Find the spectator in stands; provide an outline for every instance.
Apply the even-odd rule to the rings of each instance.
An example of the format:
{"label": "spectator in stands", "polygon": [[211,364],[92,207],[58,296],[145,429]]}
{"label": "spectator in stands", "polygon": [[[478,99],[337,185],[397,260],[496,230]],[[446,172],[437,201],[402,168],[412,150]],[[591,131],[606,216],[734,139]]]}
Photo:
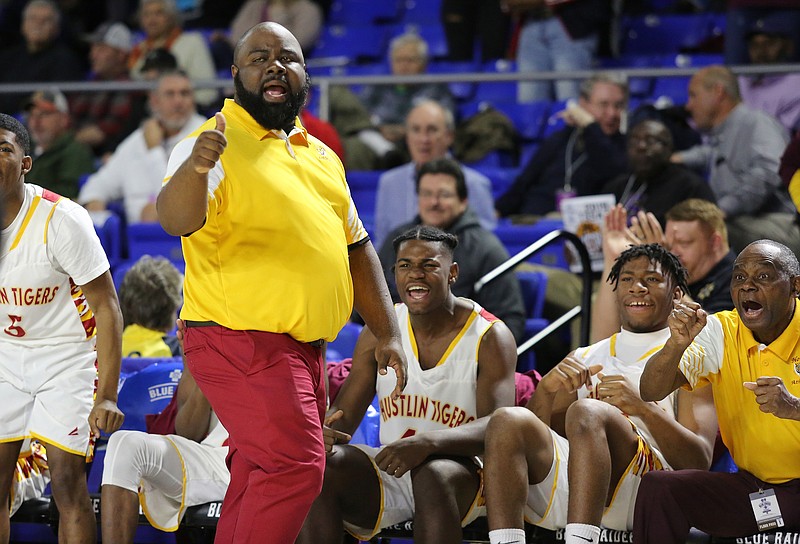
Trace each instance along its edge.
{"label": "spectator in stands", "polygon": [[[405,120],[412,108],[423,100],[433,100],[451,112],[455,112],[455,101],[447,85],[442,83],[427,83],[367,86],[362,94],[362,99],[372,118],[373,124],[377,126],[383,136],[395,145],[402,144],[405,137]],[[392,38],[389,47],[389,62],[392,75],[411,76],[426,73],[429,60],[428,43],[413,31]]]}
{"label": "spectator in stands", "polygon": [[[800,86],[800,73],[787,73],[785,74],[766,74],[746,76],[739,76],[739,85],[743,103],[752,108],[769,114],[777,119],[788,130],[792,132],[800,128],[800,97],[796,91]],[[780,12],[755,20],[747,37],[747,41],[750,63],[756,65],[784,64],[792,62],[795,47],[792,38],[797,29],[791,26],[792,20],[781,17]]]}
{"label": "spectator in stands", "polygon": [[[164,48],[174,55],[180,68],[184,70],[192,80],[213,80],[217,76],[209,48],[204,37],[196,32],[184,32],[181,27],[181,16],[175,0],[140,0],[139,11],[139,21],[146,38],[133,47],[129,60],[129,66],[132,78],[142,78],[140,72],[145,58],[150,51],[157,48]],[[217,91],[213,89],[197,90],[197,103],[203,106],[209,106],[217,97]]]}
{"label": "spectator in stands", "polygon": [[675,256],[657,244],[633,246],[620,255],[608,279],[614,286],[621,328],[613,337],[572,352],[541,379],[526,408],[501,408],[492,415],[486,433],[485,474],[489,535],[491,543],[525,544],[524,520],[551,530],[565,528],[565,544],[600,543],[601,526],[611,529],[629,530],[633,524],[633,505],[642,476],[647,472],[685,468],[709,469],[717,430],[712,397],[708,390],[693,393],[681,391],[658,404],[640,399],[638,383],[645,360],[669,337],[668,319],[673,306],[686,291],[686,272]]}
{"label": "spectator in stands", "polygon": [[773,118],[762,112],[753,110],[741,103],[736,76],[725,66],[709,66],[698,71],[692,78],[689,85],[689,100],[686,106],[699,130],[709,133],[707,143],[673,154],[672,160],[696,168],[709,168],[709,182],[720,208],[725,215],[731,247],[739,251],[754,240],[765,238],[783,242],[795,251],[800,252],[800,229],[794,221],[794,209],[778,174],[780,156],[789,141],[786,130]]}
{"label": "spectator in stands", "polygon": [[[406,134],[405,122],[410,111],[421,102],[432,100],[437,102],[454,116],[455,102],[447,84],[399,84],[367,87],[360,98],[345,87],[337,86],[333,88],[330,97],[332,123],[343,137],[348,159],[347,169],[371,170],[392,168],[407,161],[409,156],[404,146]],[[394,38],[390,44],[389,57],[392,74],[406,76],[426,73],[428,61],[428,46],[424,39],[415,33],[406,33]]]}
{"label": "spectator in stands", "polygon": [[786,147],[782,156],[779,171],[783,184],[788,190],[793,203],[795,207],[795,218],[796,222],[800,222],[800,175],[797,173],[800,172],[800,132],[798,132]]}
{"label": "spectator in stands", "polygon": [[[701,199],[687,199],[670,208],[666,214],[666,226],[663,231],[659,222],[652,213],[639,212],[633,219],[632,229],[626,228],[628,215],[623,207],[618,205],[606,214],[603,233],[603,251],[605,266],[602,278],[607,278],[619,254],[632,244],[657,243],[665,247],[678,257],[688,274],[688,289],[683,299],[696,301],[710,314],[718,311],[734,309],[729,288],[735,254],[730,250],[723,213],[714,203]],[[609,283],[601,283],[592,308],[592,339],[599,340],[606,338],[618,330],[619,322],[614,317],[614,298]]]}
{"label": "spectator in stands", "polygon": [[94,160],[91,148],[76,140],[71,128],[71,118],[67,100],[63,94],[55,88],[34,93],[30,98],[26,106],[26,118],[28,127],[34,143],[34,164],[27,176],[29,180],[65,197],[74,198],[78,195],[80,179],[94,170]]}
{"label": "spectator in stands", "polygon": [[143,124],[123,141],[105,164],[94,174],[89,177],[78,195],[78,201],[91,211],[105,210],[111,201],[122,199],[127,221],[133,223],[157,221],[155,200],[160,190],[169,155],[176,144],[202,124],[205,119],[196,113],[192,86],[189,78],[182,70],[165,71],[159,76],[156,88],[150,94],[149,103],[152,114]]}
{"label": "spectator in stands", "polygon": [[157,48],[148,52],[142,65],[141,70],[142,78],[146,80],[156,80],[159,75],[167,71],[178,69],[177,60],[174,55],[164,48]]}
{"label": "spectator in stands", "polygon": [[507,192],[496,201],[496,208],[499,216],[504,217],[521,214],[541,216],[557,210],[557,195],[585,195],[598,194],[605,183],[626,171],[625,137],[620,132],[621,119],[627,104],[627,86],[616,78],[603,74],[598,74],[582,82],[579,103],[570,105],[562,114],[568,126],[546,139]]}
{"label": "spectator in stands", "polygon": [[188,507],[223,499],[230,480],[230,474],[225,464],[228,435],[186,366],[175,392],[177,406],[172,433],[164,435],[125,430],[116,432],[109,440],[104,463],[101,496],[101,519],[102,541],[107,544],[133,544],[138,523],[140,506],[151,525],[163,531],[176,531]]}
{"label": "spectator in stands", "polygon": [[[517,18],[521,26],[518,39],[516,55],[517,67],[520,72],[537,72],[590,70],[596,56],[601,32],[611,19],[610,1],[606,0],[543,1],[539,0],[503,0],[504,7]],[[573,78],[555,81],[521,82],[518,87],[518,101],[523,103],[544,100],[566,100],[583,94],[578,81]]]}
{"label": "spectator in stands", "polygon": [[0,113],[0,139],[3,143],[0,173],[0,199],[2,206],[3,255],[0,270],[0,314],[5,316],[4,332],[0,337],[0,409],[0,505],[0,541],[9,542],[9,495],[23,438],[37,435],[45,445],[52,479],[52,493],[59,512],[58,541],[94,543],[97,529],[88,494],[85,472],[86,456],[92,453],[92,437],[99,438],[101,431],[112,433],[122,425],[123,415],[117,407],[122,319],[107,260],[87,213],[76,204],[25,180],[32,164],[30,138],[24,126],[12,116]]}
{"label": "spectator in stands", "polygon": [[[61,15],[56,3],[50,0],[30,0],[24,8],[21,27],[24,43],[7,49],[0,63],[0,83],[41,82],[55,82],[81,80],[85,75],[85,69],[78,55],[58,40],[61,29]],[[14,113],[19,112],[22,108],[26,95],[17,93],[2,93],[0,97],[0,111]]]}
{"label": "spectator in stands", "polygon": [[[417,226],[394,239],[392,251],[397,256],[391,265],[402,303],[394,307],[401,329],[404,350],[409,361],[409,381],[400,400],[390,398],[395,377],[378,374],[374,354],[376,341],[368,327],[362,330],[350,373],[328,413],[325,429],[327,460],[322,492],[313,505],[297,543],[342,543],[343,527],[360,540],[369,540],[383,528],[414,518],[414,542],[427,543],[461,542],[461,528],[482,514],[480,465],[470,456],[481,455],[487,418],[496,408],[514,405],[515,342],[508,328],[474,301],[456,296],[452,290],[460,271],[454,253],[459,242],[455,236],[427,226]],[[345,444],[358,426],[365,411],[377,392],[380,406],[380,448]],[[415,405],[414,413],[397,407]]]}
{"label": "spectator in stands", "polygon": [[392,271],[395,255],[391,240],[411,228],[420,225],[435,227],[457,236],[460,242],[455,252],[455,260],[459,265],[459,275],[452,287],[454,294],[473,299],[505,323],[518,341],[522,340],[525,322],[525,311],[519,284],[513,273],[504,275],[486,285],[477,293],[474,288],[475,283],[483,276],[507,260],[509,256],[503,245],[492,232],[482,227],[476,213],[469,204],[468,197],[469,191],[462,168],[455,160],[448,158],[438,158],[422,164],[416,173],[415,182],[418,204],[418,215],[411,221],[396,228],[385,238],[378,253],[393,299],[397,301],[399,295]]}
{"label": "spectator in stands", "polygon": [[645,120],[632,128],[627,136],[627,158],[630,172],[616,178],[605,185],[601,192],[614,194],[619,204],[623,206],[631,217],[642,211],[653,213],[661,225],[665,225],[665,214],[671,207],[688,198],[699,198],[714,202],[714,195],[705,180],[691,170],[671,162],[670,157],[673,152],[673,142],[671,134],[664,124],[653,120]]}
{"label": "spectator in stands", "polygon": [[[70,108],[76,129],[75,140],[92,147],[95,155],[101,157],[114,151],[119,143],[132,131],[144,115],[144,111],[135,111],[140,103],[136,98],[139,93],[126,90],[107,90],[75,93],[70,96]],[[91,42],[90,61],[93,81],[129,81],[127,61],[131,46],[131,33],[123,23],[104,23],[88,38]]]}
{"label": "spectator in stands", "polygon": [[246,0],[239,9],[230,26],[230,42],[235,43],[255,24],[266,21],[271,21],[279,23],[295,35],[306,54],[310,55],[322,31],[324,20],[324,14],[320,5],[311,0]]}
{"label": "spectator in stands", "polygon": [[[752,28],[753,22],[765,17],[770,18],[775,17],[785,21],[788,28],[792,29],[792,39],[795,44],[800,43],[800,6],[793,0],[727,0],[727,9],[724,34],[725,64],[730,65],[746,64],[748,60],[748,53],[747,34]],[[798,60],[800,51],[795,49],[792,59],[793,62]]]}
{"label": "spectator in stands", "polygon": [[744,537],[759,533],[767,516],[760,517],[753,503],[763,497],[773,512],[779,510],[780,530],[800,531],[800,436],[797,431],[797,421],[800,417],[800,383],[797,372],[800,350],[797,342],[800,318],[796,303],[800,292],[800,266],[794,253],[787,246],[768,240],[761,240],[748,245],[735,260],[730,290],[736,309],[709,316],[695,303],[676,303],[669,319],[669,334],[662,348],[648,360],[641,378],[641,396],[649,401],[664,398],[678,388],[696,390],[711,389],[714,395],[721,436],[739,470],[735,473],[691,471],[646,475],[642,481],[634,515],[634,542],[684,543],[691,526],[714,536]]}
{"label": "spectator in stands", "polygon": [[498,0],[442,0],[441,19],[447,41],[448,59],[455,61],[470,61],[475,59],[476,41],[479,48],[479,57],[482,62],[506,57],[509,38],[511,30],[509,16],[501,7],[502,2]]}
{"label": "spectator in stands", "polygon": [[[376,195],[375,220],[376,224],[373,238],[378,246],[384,242],[390,231],[414,218],[419,208],[415,189],[417,172],[423,164],[431,160],[447,157],[454,138],[455,124],[451,112],[435,101],[427,100],[415,106],[409,113],[406,119],[406,140],[412,161],[384,172],[379,179]],[[477,215],[482,227],[491,231],[496,225],[496,220],[491,189],[491,181],[483,174],[466,166],[462,166],[470,198],[470,207]]]}
{"label": "spectator in stands", "polygon": [[181,355],[177,337],[168,333],[174,329],[178,310],[182,302],[182,275],[170,261],[163,257],[153,257],[145,254],[127,271],[119,288],[119,299],[124,322],[124,328],[122,336],[122,352],[124,357],[172,357]]}

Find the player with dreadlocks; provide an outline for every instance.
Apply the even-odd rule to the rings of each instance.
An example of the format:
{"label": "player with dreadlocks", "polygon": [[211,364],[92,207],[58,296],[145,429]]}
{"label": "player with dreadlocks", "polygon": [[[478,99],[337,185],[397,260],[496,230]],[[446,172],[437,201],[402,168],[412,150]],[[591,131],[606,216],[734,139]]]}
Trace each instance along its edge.
{"label": "player with dreadlocks", "polygon": [[619,256],[607,280],[613,284],[622,330],[609,338],[572,352],[543,377],[526,408],[500,408],[492,415],[486,434],[485,477],[491,543],[524,543],[523,520],[552,530],[565,528],[565,544],[599,543],[600,527],[630,531],[636,495],[641,476],[649,471],[688,467],[709,469],[717,427],[712,398],[708,393],[680,391],[656,403],[641,401],[638,382],[648,358],[660,349],[670,334],[667,322],[675,302],[686,292],[686,271],[675,256],[656,243],[631,247]]}

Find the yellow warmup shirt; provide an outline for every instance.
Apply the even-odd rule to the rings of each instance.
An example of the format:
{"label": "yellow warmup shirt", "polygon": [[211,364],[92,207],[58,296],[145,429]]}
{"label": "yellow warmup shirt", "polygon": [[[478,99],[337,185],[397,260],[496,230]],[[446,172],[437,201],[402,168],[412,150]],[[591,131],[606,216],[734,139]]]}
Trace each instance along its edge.
{"label": "yellow warmup shirt", "polygon": [[742,323],[736,310],[719,312],[709,317],[707,324],[683,355],[679,366],[692,388],[707,382],[712,385],[722,438],[738,467],[769,483],[780,483],[800,477],[800,422],[781,418],[760,411],[753,392],[743,386],[744,382],[767,376],[781,377],[790,394],[800,397],[800,311],[795,311],[792,321],[783,333],[769,345],[760,344]]}
{"label": "yellow warmup shirt", "polygon": [[161,331],[149,329],[137,324],[133,324],[125,327],[122,334],[122,357],[168,358],[173,356],[173,352],[171,348],[164,340],[165,334]]}
{"label": "yellow warmup shirt", "polygon": [[[327,146],[306,132],[299,121],[288,136],[282,131],[264,129],[240,106],[228,98],[222,110],[226,118],[227,147],[217,164],[209,173],[209,207],[205,226],[182,240],[186,267],[182,319],[216,322],[233,330],[256,330],[288,334],[300,341],[332,340],[351,315],[353,300],[353,288],[349,267],[348,246],[366,241],[368,236],[358,216],[349,191],[341,161]],[[198,133],[215,127],[213,117],[176,147],[170,158],[165,184],[190,154]]]}

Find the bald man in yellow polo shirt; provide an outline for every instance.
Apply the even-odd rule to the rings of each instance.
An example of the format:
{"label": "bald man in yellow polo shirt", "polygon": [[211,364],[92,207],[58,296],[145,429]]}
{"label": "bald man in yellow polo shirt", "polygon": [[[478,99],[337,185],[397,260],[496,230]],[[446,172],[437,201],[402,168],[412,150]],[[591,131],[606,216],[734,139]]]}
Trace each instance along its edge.
{"label": "bald man in yellow polo shirt", "polygon": [[800,531],[800,349],[800,314],[797,310],[797,298],[800,293],[800,268],[797,257],[785,245],[769,240],[750,243],[738,256],[734,264],[730,290],[736,309],[707,316],[697,303],[677,303],[669,319],[670,337],[662,349],[649,360],[641,378],[640,389],[643,400],[659,400],[678,387],[693,388],[711,384],[722,438],[739,469],[738,473],[687,471],[645,475],[640,486],[634,516],[634,539],[636,543],[684,543],[692,526],[718,537],[744,537],[769,529]]}
{"label": "bald man in yellow polo shirt", "polygon": [[160,223],[168,233],[182,236],[186,268],[182,317],[186,325],[184,342],[187,365],[230,436],[229,466],[232,478],[217,529],[216,542],[287,544],[293,542],[313,501],[321,489],[324,460],[322,429],[326,400],[324,388],[324,342],[334,339],[355,306],[378,341],[375,353],[382,374],[391,366],[397,377],[396,396],[404,386],[406,363],[390,298],[376,254],[351,199],[341,161],[326,145],[307,133],[297,117],[310,87],[302,52],[294,36],[278,23],[260,23],[247,32],[235,47],[232,71],[235,87],[234,100],[227,99],[222,110],[174,149],[157,204]]}

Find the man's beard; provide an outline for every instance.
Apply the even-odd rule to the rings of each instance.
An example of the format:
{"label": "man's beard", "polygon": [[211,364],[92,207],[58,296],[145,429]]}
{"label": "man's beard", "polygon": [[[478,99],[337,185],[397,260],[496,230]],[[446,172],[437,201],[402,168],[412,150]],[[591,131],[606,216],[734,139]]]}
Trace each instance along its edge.
{"label": "man's beard", "polygon": [[242,83],[238,73],[234,77],[234,83],[237,101],[261,126],[267,129],[285,129],[294,125],[295,120],[306,101],[310,86],[310,77],[307,73],[305,81],[299,92],[294,93],[289,92],[286,99],[283,103],[271,103],[266,101],[261,93],[254,93],[247,90]]}

